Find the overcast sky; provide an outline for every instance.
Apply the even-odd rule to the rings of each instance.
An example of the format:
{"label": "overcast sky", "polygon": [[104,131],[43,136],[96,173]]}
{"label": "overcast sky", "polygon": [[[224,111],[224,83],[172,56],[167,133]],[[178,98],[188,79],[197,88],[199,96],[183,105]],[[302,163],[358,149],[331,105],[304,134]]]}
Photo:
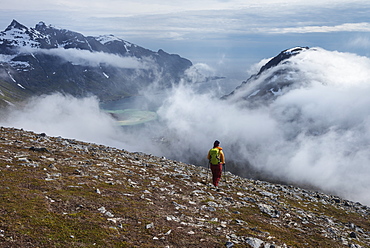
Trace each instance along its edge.
{"label": "overcast sky", "polygon": [[79,32],[85,35],[97,36],[104,34],[111,34],[128,41],[155,51],[162,49],[170,53],[175,53],[189,59],[194,63],[205,63],[217,69],[222,68],[226,71],[238,73],[247,71],[251,65],[265,58],[273,57],[283,50],[297,46],[321,47],[331,51],[350,52],[366,56],[370,55],[369,51],[370,43],[370,23],[368,14],[370,13],[370,2],[366,0],[351,1],[347,0],[261,0],[257,1],[243,0],[189,0],[185,1],[173,0],[150,1],[146,0],[50,0],[2,0],[0,14],[0,30],[4,30],[10,23],[14,19],[28,27],[33,27],[40,21],[44,21],[46,24]]}

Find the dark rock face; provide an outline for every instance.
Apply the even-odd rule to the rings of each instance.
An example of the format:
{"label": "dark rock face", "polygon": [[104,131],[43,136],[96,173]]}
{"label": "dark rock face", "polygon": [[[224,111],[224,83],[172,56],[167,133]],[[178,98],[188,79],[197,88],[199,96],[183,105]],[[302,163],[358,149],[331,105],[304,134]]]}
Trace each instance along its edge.
{"label": "dark rock face", "polygon": [[64,29],[59,29],[41,22],[33,28],[28,28],[14,20],[0,35],[0,83],[0,87],[4,87],[2,81],[19,86],[6,95],[11,100],[18,100],[11,96],[16,94],[35,95],[49,93],[57,91],[70,94],[74,96],[97,95],[102,101],[116,99],[136,94],[144,88],[155,85],[157,89],[167,88],[179,82],[185,72],[193,63],[177,55],[169,54],[160,49],[157,53],[110,35],[95,37],[86,37],[82,34]]}
{"label": "dark rock face", "polygon": [[261,68],[258,74],[256,75],[260,75],[263,72],[273,67],[278,65],[278,64],[282,63],[291,57],[299,53],[308,49],[310,48],[306,47],[294,47],[296,48],[288,49],[283,51],[278,55],[273,58],[267,63],[263,66]]}

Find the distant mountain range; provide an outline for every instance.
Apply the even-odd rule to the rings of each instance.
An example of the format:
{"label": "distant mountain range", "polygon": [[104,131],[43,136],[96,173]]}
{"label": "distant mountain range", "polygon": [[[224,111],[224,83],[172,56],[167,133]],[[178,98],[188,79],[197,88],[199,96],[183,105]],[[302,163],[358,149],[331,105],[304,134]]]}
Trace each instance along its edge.
{"label": "distant mountain range", "polygon": [[192,66],[192,62],[175,54],[169,54],[162,50],[155,52],[123,40],[112,35],[106,35],[97,37],[85,36],[83,34],[64,29],[60,29],[40,22],[33,28],[29,28],[13,20],[9,26],[0,33],[0,105],[6,105],[23,99],[29,96],[38,95],[57,91],[67,93],[76,96],[96,95],[101,101],[116,99],[137,94],[142,89],[147,87],[166,88],[179,81],[183,76],[185,71]]}
{"label": "distant mountain range", "polygon": [[[79,96],[95,95],[102,101],[114,100],[138,94],[142,89],[152,88],[157,90],[167,88],[179,82],[184,77],[186,70],[192,66],[192,62],[175,54],[169,54],[162,50],[154,52],[111,35],[105,35],[97,37],[87,36],[76,32],[47,25],[43,22],[39,22],[34,28],[29,28],[13,20],[9,26],[0,33],[0,106],[5,106],[25,99],[31,96],[59,92]],[[243,82],[231,93],[222,97],[230,102],[241,101],[250,108],[262,104],[267,104],[285,91],[294,87],[294,80],[288,76],[296,71],[289,66],[289,58],[309,49],[308,47],[296,47],[282,52],[262,66],[259,72]]]}

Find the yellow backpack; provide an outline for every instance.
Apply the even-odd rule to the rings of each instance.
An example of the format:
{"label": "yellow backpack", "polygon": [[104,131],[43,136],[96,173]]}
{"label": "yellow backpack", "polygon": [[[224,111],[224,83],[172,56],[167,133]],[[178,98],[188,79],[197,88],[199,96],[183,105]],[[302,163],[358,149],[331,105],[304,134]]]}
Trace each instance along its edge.
{"label": "yellow backpack", "polygon": [[216,165],[220,163],[220,150],[217,148],[212,148],[212,150],[211,148],[209,152],[210,154],[210,160],[209,160],[211,164]]}

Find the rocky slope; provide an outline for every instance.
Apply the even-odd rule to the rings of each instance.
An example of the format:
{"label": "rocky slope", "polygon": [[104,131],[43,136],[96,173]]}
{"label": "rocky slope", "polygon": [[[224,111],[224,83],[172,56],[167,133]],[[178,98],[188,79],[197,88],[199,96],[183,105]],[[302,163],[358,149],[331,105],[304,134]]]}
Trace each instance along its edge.
{"label": "rocky slope", "polygon": [[140,90],[150,87],[167,88],[176,83],[183,77],[186,70],[193,65],[190,61],[175,54],[169,54],[161,49],[155,52],[111,35],[104,35],[97,37],[85,36],[80,33],[47,25],[43,22],[38,23],[34,28],[29,28],[13,20],[9,26],[0,33],[0,106],[10,102],[17,102],[20,94],[29,96],[59,92],[67,93],[76,96],[96,95],[102,100],[109,100],[137,94]]}
{"label": "rocky slope", "polygon": [[207,169],[142,153],[133,153],[110,147],[40,134],[17,129],[0,127],[0,196],[2,204],[0,206],[0,247],[256,247],[370,247],[370,236],[369,207],[334,196],[302,189],[288,185],[282,185],[242,178],[226,172],[219,188],[215,188],[210,185],[210,174]]}

